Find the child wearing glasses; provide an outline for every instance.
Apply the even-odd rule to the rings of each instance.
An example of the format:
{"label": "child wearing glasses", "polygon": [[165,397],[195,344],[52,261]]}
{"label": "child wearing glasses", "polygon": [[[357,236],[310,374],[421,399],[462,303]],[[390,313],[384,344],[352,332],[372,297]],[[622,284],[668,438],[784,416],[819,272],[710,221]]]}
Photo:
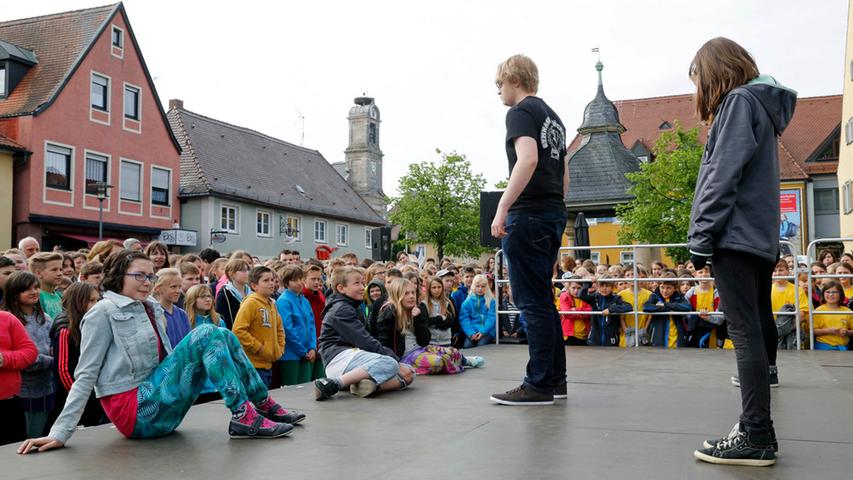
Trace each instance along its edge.
{"label": "child wearing glasses", "polygon": [[[824,303],[815,310],[814,320],[815,350],[841,350],[846,351],[850,336],[853,335],[853,312],[847,307],[840,304],[844,296],[842,285],[835,280],[824,281],[823,295]],[[821,314],[817,312],[849,312],[849,314]]]}
{"label": "child wearing glasses", "polygon": [[270,398],[266,388],[234,335],[226,330],[209,325],[199,325],[173,349],[168,341],[164,327],[162,306],[149,300],[152,283],[157,280],[152,262],[143,252],[124,250],[109,257],[105,265],[104,296],[84,317],[81,328],[81,351],[75,379],[62,412],[46,437],[28,439],[16,450],[20,454],[62,448],[74,433],[93,387],[105,412],[120,433],[131,438],[153,438],[167,435],[177,428],[201,391],[205,381],[209,378],[223,397],[225,405],[232,413],[228,429],[231,438],[277,438],[291,433],[294,412],[288,412]]}

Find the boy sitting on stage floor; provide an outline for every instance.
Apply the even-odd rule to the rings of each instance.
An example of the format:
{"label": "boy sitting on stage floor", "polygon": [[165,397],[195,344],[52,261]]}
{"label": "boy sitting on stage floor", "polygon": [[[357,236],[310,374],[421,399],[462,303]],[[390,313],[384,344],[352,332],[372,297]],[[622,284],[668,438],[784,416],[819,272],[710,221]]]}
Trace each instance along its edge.
{"label": "boy sitting on stage floor", "polygon": [[400,364],[394,352],[383,346],[368,333],[364,325],[363,311],[360,307],[365,289],[363,275],[360,269],[353,267],[344,267],[334,271],[332,275],[332,288],[334,293],[329,297],[323,314],[324,319],[319,340],[319,354],[324,363],[327,377],[315,380],[315,398],[319,401],[326,400],[348,386],[352,394],[366,398],[379,390],[385,391],[402,389],[414,382],[414,373],[410,366]]}

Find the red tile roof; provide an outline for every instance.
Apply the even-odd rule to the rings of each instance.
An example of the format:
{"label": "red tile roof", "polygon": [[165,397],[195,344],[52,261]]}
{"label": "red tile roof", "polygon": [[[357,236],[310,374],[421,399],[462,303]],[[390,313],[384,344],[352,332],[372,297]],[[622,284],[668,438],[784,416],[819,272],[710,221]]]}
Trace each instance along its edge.
{"label": "red tile roof", "polygon": [[26,148],[0,133],[0,149],[12,150],[19,151],[26,151]]}
{"label": "red tile roof", "polygon": [[42,108],[48,104],[61,89],[87,51],[92,42],[103,26],[121,4],[115,4],[106,6],[23,19],[0,22],[0,39],[34,51],[38,59],[38,64],[31,69],[5,100],[0,100],[0,117],[5,117],[37,113]]}
{"label": "red tile roof", "polygon": [[[837,161],[817,162],[810,162],[818,149],[826,143],[830,136],[840,128],[842,99],[841,94],[830,96],[798,98],[794,116],[779,141],[780,177],[784,180],[806,179],[809,175],[820,174],[834,174],[837,170]],[[625,146],[630,149],[639,140],[650,152],[661,132],[659,128],[664,121],[673,124],[677,119],[685,129],[700,126],[700,141],[706,142],[708,129],[700,124],[694,110],[691,94],[678,95],[617,101],[613,102],[619,112],[620,121],[627,129],[621,136]],[[577,135],[568,148],[569,152],[575,150],[580,142],[581,136]]]}

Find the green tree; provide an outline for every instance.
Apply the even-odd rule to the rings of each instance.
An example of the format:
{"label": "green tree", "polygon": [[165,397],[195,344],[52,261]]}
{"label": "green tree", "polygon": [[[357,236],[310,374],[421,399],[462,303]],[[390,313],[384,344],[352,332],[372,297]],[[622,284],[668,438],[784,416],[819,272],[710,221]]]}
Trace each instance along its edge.
{"label": "green tree", "polygon": [[[684,131],[677,122],[675,128],[662,134],[657,141],[653,149],[655,160],[641,165],[640,171],[626,175],[633,185],[629,191],[635,198],[628,203],[617,206],[616,213],[622,224],[619,234],[619,243],[682,243],[686,241],[697,176],[704,147],[698,140],[698,127]],[[687,261],[690,253],[684,248],[668,248],[665,253],[677,261]]]}
{"label": "green tree", "polygon": [[399,188],[400,195],[394,199],[395,203],[390,215],[391,222],[401,226],[401,239],[408,246],[416,242],[434,243],[440,259],[446,254],[454,256],[463,255],[476,256],[486,250],[479,246],[479,193],[487,183],[483,175],[471,173],[470,163],[464,156],[454,152],[446,154],[436,150],[440,157],[437,161],[410,164],[408,173],[400,179]]}
{"label": "green tree", "polygon": [[507,189],[509,178],[498,181],[495,185],[495,188],[501,190]]}

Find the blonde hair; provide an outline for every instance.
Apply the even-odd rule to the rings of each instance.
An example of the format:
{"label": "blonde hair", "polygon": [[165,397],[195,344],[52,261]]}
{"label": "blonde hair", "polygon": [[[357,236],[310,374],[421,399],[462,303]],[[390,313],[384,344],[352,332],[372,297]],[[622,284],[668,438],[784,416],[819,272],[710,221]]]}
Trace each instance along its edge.
{"label": "blonde hair", "polygon": [[156,274],[157,276],[157,280],[154,285],[152,294],[155,299],[160,300],[160,295],[159,288],[166,284],[169,281],[174,278],[181,282],[181,274],[179,270],[175,268],[164,268],[159,270]]}
{"label": "blonde hair", "polygon": [[475,295],[473,287],[481,283],[485,285],[485,292],[484,297],[487,306],[494,300],[494,296],[489,286],[488,278],[483,274],[479,274],[474,277],[472,283],[471,288],[468,296],[471,297]]}
{"label": "blonde hair", "polygon": [[116,240],[112,239],[108,240],[103,240],[95,243],[87,256],[87,261],[97,261],[104,263],[113,249],[117,247],[123,249],[123,245]]}
{"label": "blonde hair", "polygon": [[[213,293],[209,285],[205,284],[200,284],[192,287],[187,291],[184,304],[191,327],[192,328],[196,328],[195,319],[196,315],[205,315],[196,311],[195,305],[199,297],[204,293],[209,293],[213,298]],[[207,312],[214,326],[219,326],[219,315],[213,307]]]}
{"label": "blonde hair", "polygon": [[337,293],[337,286],[345,286],[349,284],[353,276],[358,275],[363,277],[364,275],[362,268],[349,266],[335,269],[332,274],[331,278],[332,288],[335,293]]}
{"label": "blonde hair", "polygon": [[406,310],[402,305],[402,301],[408,288],[414,288],[417,297],[417,287],[409,280],[403,278],[399,278],[392,281],[388,289],[389,298],[387,306],[395,310],[396,318],[396,328],[400,331],[411,331],[413,328],[413,323],[411,310]]}
{"label": "blonde hair", "polygon": [[517,54],[510,57],[499,65],[497,69],[496,80],[500,82],[511,82],[516,81],[520,83],[522,88],[527,92],[535,94],[538,92],[539,80],[538,69],[533,60],[526,56],[521,54]]}

